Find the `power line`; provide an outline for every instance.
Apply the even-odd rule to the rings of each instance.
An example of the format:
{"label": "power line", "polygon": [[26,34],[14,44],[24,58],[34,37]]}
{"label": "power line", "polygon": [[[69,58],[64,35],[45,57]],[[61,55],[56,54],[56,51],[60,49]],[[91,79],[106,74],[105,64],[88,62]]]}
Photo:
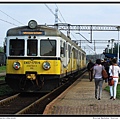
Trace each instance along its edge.
{"label": "power line", "polygon": [[15,24],[2,19],[0,19],[0,20],[13,25],[15,26],[19,26]]}
{"label": "power line", "polygon": [[9,17],[15,21],[23,25],[25,25],[12,17],[1,10],[0,11],[1,12]]}
{"label": "power line", "polygon": [[66,23],[65,19],[64,18],[57,5],[58,4],[55,4],[61,16],[65,23]]}
{"label": "power line", "polygon": [[[55,16],[55,14],[49,7],[49,6],[45,4],[45,6],[49,9],[51,13]],[[62,22],[58,17],[58,19],[62,24]],[[64,25],[64,24],[63,23],[63,25]]]}
{"label": "power line", "polygon": [[[58,8],[57,4],[55,4],[62,18],[65,23],[66,24],[67,24],[66,21],[63,16],[62,13],[61,13],[59,8]],[[73,33],[70,34],[76,39],[74,35],[73,34]]]}
{"label": "power line", "polygon": [[[64,18],[57,5],[55,4],[57,8],[60,13],[60,14],[62,17],[65,23],[62,23],[62,21],[58,18],[59,21],[64,25],[66,24],[66,22]],[[45,6],[49,9],[51,13],[55,16],[55,13],[50,9],[48,5],[45,4]],[[73,33],[70,34],[77,40],[73,34]]]}
{"label": "power line", "polygon": [[[55,16],[55,13],[50,9],[49,6],[46,4],[45,5],[49,10]],[[63,18],[65,22],[65,23],[62,23],[62,21],[58,18],[58,19],[64,26],[66,22],[65,19]],[[73,37],[76,39],[73,34],[71,33]],[[58,6],[57,7],[59,9]],[[59,10],[60,11],[60,10]],[[61,14],[62,15],[62,14]],[[62,16],[63,17],[63,16]]]}

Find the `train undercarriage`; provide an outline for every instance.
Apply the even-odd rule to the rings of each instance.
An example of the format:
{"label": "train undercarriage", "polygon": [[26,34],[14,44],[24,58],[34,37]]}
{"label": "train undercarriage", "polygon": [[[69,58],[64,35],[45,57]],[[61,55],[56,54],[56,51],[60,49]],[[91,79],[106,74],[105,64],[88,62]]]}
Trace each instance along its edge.
{"label": "train undercarriage", "polygon": [[77,72],[79,71],[75,72],[74,74],[71,74],[67,76],[60,78],[60,75],[38,75],[38,74],[34,72],[28,73],[30,72],[26,72],[26,74],[6,74],[5,82],[6,80],[6,82],[14,91],[19,92],[49,92],[60,86],[69,80],[73,80],[70,78],[74,77],[74,75],[79,73],[81,71]]}

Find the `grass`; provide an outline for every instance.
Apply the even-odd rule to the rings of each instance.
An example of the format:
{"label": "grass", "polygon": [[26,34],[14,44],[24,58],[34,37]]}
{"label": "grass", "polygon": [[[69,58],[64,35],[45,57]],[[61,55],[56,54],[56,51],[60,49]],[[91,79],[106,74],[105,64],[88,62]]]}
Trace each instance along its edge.
{"label": "grass", "polygon": [[6,72],[6,66],[0,66],[0,72]]}
{"label": "grass", "polygon": [[1,86],[0,89],[0,96],[7,95],[13,93],[13,90],[7,85],[3,86]]}
{"label": "grass", "polygon": [[[120,84],[118,84],[117,87],[117,93],[116,98],[120,99]],[[106,85],[105,90],[109,92],[110,90],[109,91],[109,86],[107,86]]]}
{"label": "grass", "polygon": [[1,78],[0,76],[0,80],[5,80],[5,77],[3,75]]}

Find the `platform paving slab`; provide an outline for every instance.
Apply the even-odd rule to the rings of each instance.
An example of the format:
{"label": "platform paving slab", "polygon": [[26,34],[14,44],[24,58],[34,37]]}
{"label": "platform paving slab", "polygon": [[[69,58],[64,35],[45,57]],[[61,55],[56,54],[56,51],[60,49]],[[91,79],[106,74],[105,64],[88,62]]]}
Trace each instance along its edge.
{"label": "platform paving slab", "polygon": [[95,95],[94,92],[95,88],[94,79],[91,83],[88,78],[88,73],[87,73],[82,76],[84,77],[79,78],[76,82],[60,95],[53,101],[47,106],[43,114],[46,115],[119,115],[120,113],[120,100],[116,99],[117,100],[110,100],[110,97],[109,92],[105,91],[104,89],[108,84],[104,82],[103,85],[103,89],[102,96],[101,100],[99,100],[95,99]]}

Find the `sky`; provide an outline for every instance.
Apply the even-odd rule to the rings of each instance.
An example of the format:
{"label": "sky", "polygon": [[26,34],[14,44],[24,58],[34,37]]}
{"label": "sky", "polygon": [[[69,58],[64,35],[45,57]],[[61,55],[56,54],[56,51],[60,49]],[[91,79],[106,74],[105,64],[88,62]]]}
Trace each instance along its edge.
{"label": "sky", "polygon": [[[120,25],[120,3],[93,3],[44,3],[16,3],[7,3],[3,2],[5,3],[0,3],[0,46],[3,46],[4,39],[6,35],[7,30],[11,28],[20,26],[27,25],[30,20],[32,19],[36,20],[38,24],[42,24],[53,25],[55,24],[55,9],[58,8],[58,17],[60,21],[58,21],[58,23],[65,22],[72,25]],[[97,54],[102,53],[105,48],[106,48],[108,44],[108,40],[115,39],[115,42],[118,42],[118,32],[100,32],[96,31],[98,32],[93,32],[92,38],[94,42],[95,41],[96,51]],[[89,43],[82,37],[78,34],[75,34],[79,32],[80,31],[71,31],[71,39],[74,40],[78,40],[82,39],[82,44],[81,42],[82,49],[86,51],[87,54],[93,54],[95,53],[94,48],[94,43],[95,42]],[[81,33],[86,39],[90,40],[90,32],[88,31],[81,31]],[[101,42],[102,40],[106,40],[106,42]],[[66,31],[61,31],[64,32],[66,35]],[[111,43],[110,45],[109,49],[111,47]]]}

